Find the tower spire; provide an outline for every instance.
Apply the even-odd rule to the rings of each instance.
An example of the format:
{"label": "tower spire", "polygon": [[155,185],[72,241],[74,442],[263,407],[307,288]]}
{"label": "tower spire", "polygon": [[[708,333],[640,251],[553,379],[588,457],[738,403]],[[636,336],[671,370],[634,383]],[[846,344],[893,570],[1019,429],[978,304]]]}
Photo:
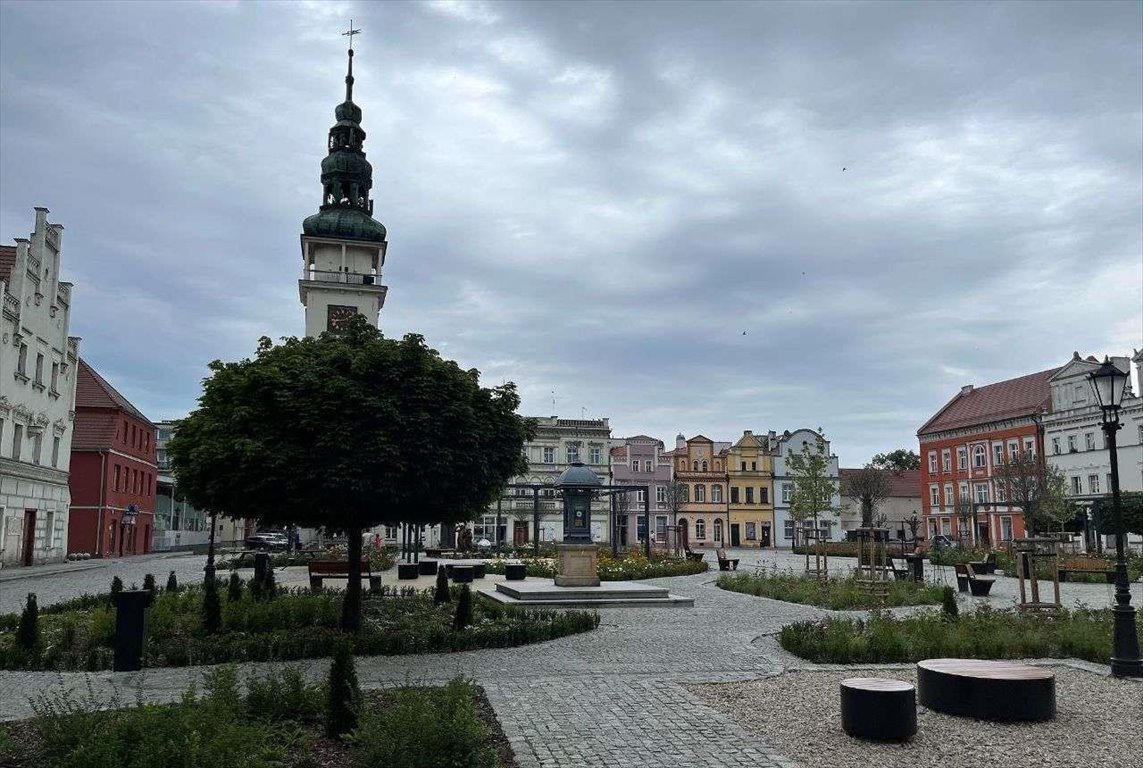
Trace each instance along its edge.
{"label": "tower spire", "polygon": [[349,38],[348,55],[348,71],[345,79],[346,87],[346,102],[352,102],[352,89],[354,81],[352,70],[353,58],[354,55],[352,39],[354,35],[361,33],[362,29],[355,29],[353,25],[353,20],[351,19],[348,31],[341,34]]}

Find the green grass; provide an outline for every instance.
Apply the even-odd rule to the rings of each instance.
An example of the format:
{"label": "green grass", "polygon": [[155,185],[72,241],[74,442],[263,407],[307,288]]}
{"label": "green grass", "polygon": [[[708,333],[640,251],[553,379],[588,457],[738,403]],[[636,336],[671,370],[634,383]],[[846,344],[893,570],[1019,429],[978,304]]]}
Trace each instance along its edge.
{"label": "green grass", "polygon": [[34,768],[294,768],[319,765],[319,759],[335,759],[321,764],[358,767],[375,766],[497,768],[502,764],[497,751],[490,746],[492,730],[477,711],[478,688],[459,678],[440,688],[410,687],[365,696],[359,727],[342,742],[322,739],[322,728],[328,704],[324,685],[307,685],[298,669],[287,669],[263,678],[250,678],[243,687],[233,666],[217,667],[206,675],[201,693],[193,686],[177,704],[127,704],[116,696],[104,700],[91,693],[42,696],[34,702],[36,717],[28,721],[0,724],[0,765]]}
{"label": "green grass", "polygon": [[[698,574],[709,570],[709,564],[704,561],[696,562],[683,559],[656,557],[648,560],[640,553],[629,553],[619,558],[613,558],[610,553],[601,551],[598,560],[597,572],[601,581],[624,581]],[[536,578],[553,578],[556,574],[556,565],[554,560],[548,559],[521,558],[528,576]],[[486,573],[504,574],[507,561],[502,559],[488,561]]]}
{"label": "green grass", "polygon": [[[980,604],[975,611],[951,620],[938,611],[927,611],[901,619],[882,612],[866,619],[829,617],[821,620],[797,622],[783,627],[779,636],[781,646],[793,654],[817,663],[882,663],[911,662],[941,657],[995,659],[1045,658],[1076,658],[1104,664],[1109,662],[1112,633],[1112,615],[1109,609],[1094,610],[1083,608],[1062,611],[1055,617],[1020,615],[1013,610],[993,610]],[[1142,643],[1143,625],[1139,626]]]}
{"label": "green grass", "polygon": [[883,600],[863,590],[855,580],[835,578],[819,579],[793,573],[724,573],[717,578],[716,585],[726,590],[788,602],[815,606],[836,610],[844,610],[913,605],[939,604],[941,600],[941,587],[909,581],[891,581],[886,584],[888,591]]}
{"label": "green grass", "polygon": [[[339,628],[343,593],[330,591],[312,595],[305,589],[287,591],[271,600],[255,601],[245,592],[239,601],[230,601],[221,586],[222,629],[210,636],[202,629],[202,587],[198,584],[173,593],[160,591],[149,610],[143,664],[147,667],[178,666],[246,661],[268,661],[326,657],[342,634]],[[365,593],[361,631],[352,638],[357,655],[382,655],[458,651],[494,647],[507,647],[543,641],[594,629],[599,621],[598,613],[583,610],[545,611],[504,606],[474,595],[472,625],[460,631],[453,628],[454,601],[435,605],[431,593],[407,589],[395,594],[387,590],[384,595]],[[110,668],[113,656],[115,611],[98,598],[89,607],[61,612],[46,612],[39,617],[40,641],[33,655],[25,653],[16,642],[15,623],[10,616],[0,617],[0,669],[102,670]]]}

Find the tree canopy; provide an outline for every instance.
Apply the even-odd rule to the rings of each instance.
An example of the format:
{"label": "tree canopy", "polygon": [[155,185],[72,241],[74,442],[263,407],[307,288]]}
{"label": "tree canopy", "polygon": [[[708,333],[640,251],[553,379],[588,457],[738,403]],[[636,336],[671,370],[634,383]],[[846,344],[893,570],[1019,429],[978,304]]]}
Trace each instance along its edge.
{"label": "tree canopy", "polygon": [[878,469],[900,472],[920,469],[920,457],[914,450],[901,448],[885,453],[875,455],[869,465]]}
{"label": "tree canopy", "polygon": [[1064,523],[1075,515],[1075,509],[1066,492],[1066,479],[1062,472],[1028,451],[1023,451],[1014,456],[1010,456],[993,471],[998,490],[1004,494],[1004,499],[997,498],[998,503],[1007,503],[1017,506],[1022,510],[1028,535],[1061,529]]}
{"label": "tree canopy", "polygon": [[[1143,492],[1121,492],[1121,502],[1123,513],[1125,532],[1143,535]],[[1102,534],[1115,534],[1117,529],[1112,496],[1108,494],[1093,502],[1093,517],[1098,531]]]}
{"label": "tree canopy", "polygon": [[[213,362],[196,410],[178,424],[168,450],[181,489],[195,505],[232,517],[254,517],[267,524],[313,526],[347,534],[351,572],[359,566],[362,529],[383,523],[448,524],[468,520],[483,512],[513,475],[527,470],[521,446],[532,435],[532,423],[514,413],[520,402],[513,383],[483,389],[476,369],[466,371],[425,345],[423,338],[411,333],[400,341],[388,340],[358,315],[344,332],[303,339],[289,338],[276,345],[263,337],[253,358],[234,362]],[[359,620],[360,580],[350,577],[343,625],[353,630]]]}
{"label": "tree canopy", "polygon": [[824,434],[819,428],[815,441],[805,443],[800,452],[790,454],[786,459],[787,474],[793,482],[793,491],[790,503],[790,515],[796,522],[803,522],[808,519],[813,519],[816,525],[819,516],[827,512],[836,514],[838,510],[833,506],[833,499],[838,490],[838,479],[830,473],[830,459]]}
{"label": "tree canopy", "polygon": [[892,489],[888,471],[869,465],[848,475],[842,487],[842,494],[861,507],[861,527],[870,527],[874,524],[876,510],[889,496]]}

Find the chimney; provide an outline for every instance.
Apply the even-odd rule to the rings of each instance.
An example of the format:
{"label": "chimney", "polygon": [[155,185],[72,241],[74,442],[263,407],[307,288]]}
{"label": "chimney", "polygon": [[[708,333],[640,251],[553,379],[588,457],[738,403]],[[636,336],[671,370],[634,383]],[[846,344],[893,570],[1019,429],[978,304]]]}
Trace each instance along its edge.
{"label": "chimney", "polygon": [[963,395],[968,394],[972,392],[974,388],[972,384],[968,384],[961,387],[961,393]]}
{"label": "chimney", "polygon": [[685,449],[686,447],[686,442],[685,438],[683,434],[679,433],[676,437],[676,450]]}
{"label": "chimney", "polygon": [[744,430],[743,435],[746,436],[751,436],[753,435],[752,430]]}

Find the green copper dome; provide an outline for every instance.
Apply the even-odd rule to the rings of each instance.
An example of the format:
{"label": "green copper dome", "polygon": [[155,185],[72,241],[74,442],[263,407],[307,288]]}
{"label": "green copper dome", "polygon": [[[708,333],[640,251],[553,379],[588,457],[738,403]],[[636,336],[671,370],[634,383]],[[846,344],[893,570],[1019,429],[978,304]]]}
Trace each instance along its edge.
{"label": "green copper dome", "polygon": [[363,146],[366,135],[360,124],[362,111],[352,100],[353,77],[352,72],[353,50],[350,48],[345,101],[335,108],[336,124],[329,130],[328,155],[322,160],[321,175],[323,199],[319,212],[306,218],[303,223],[303,234],[311,236],[357,240],[379,243],[385,243],[386,228],[373,218],[373,202],[370,195],[372,186],[372,167],[366,158]]}

